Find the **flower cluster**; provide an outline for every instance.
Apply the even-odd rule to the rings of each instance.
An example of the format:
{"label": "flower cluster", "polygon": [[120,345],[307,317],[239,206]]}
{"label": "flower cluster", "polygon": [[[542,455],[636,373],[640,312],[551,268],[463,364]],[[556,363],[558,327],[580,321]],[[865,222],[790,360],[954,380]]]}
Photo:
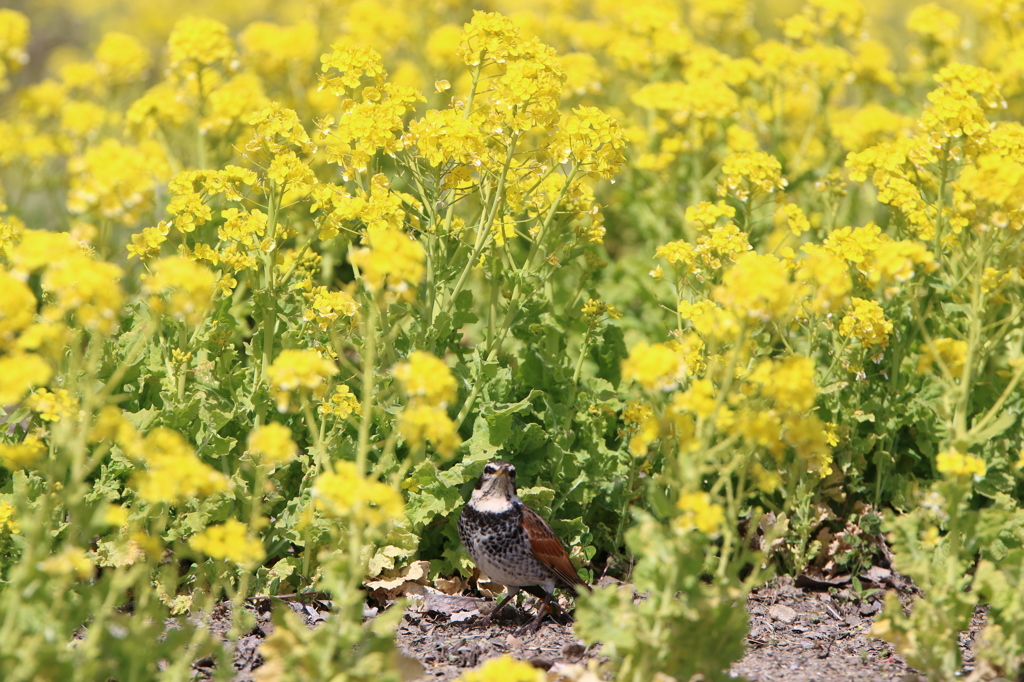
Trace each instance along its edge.
{"label": "flower cluster", "polygon": [[293,395],[298,393],[300,404],[311,397],[317,399],[323,398],[328,388],[328,382],[338,371],[335,365],[315,350],[305,350],[287,349],[282,351],[267,370],[267,377],[279,411],[284,412],[289,409]]}
{"label": "flower cluster", "polygon": [[291,429],[279,423],[271,422],[253,430],[250,434],[247,441],[248,452],[256,456],[261,464],[273,467],[279,467],[288,463],[297,456],[298,448],[292,437]]}
{"label": "flower cluster", "polygon": [[443,455],[450,457],[461,442],[454,423],[447,414],[447,405],[456,399],[457,384],[448,367],[441,359],[422,351],[413,351],[410,355],[408,361],[395,366],[392,373],[409,398],[409,404],[402,413],[399,420],[399,429],[406,441],[412,444],[432,443],[436,450]]}
{"label": "flower cluster", "polygon": [[266,555],[262,542],[250,533],[246,525],[235,519],[230,519],[222,524],[212,525],[189,539],[189,545],[196,551],[213,558],[230,561],[245,566],[253,567],[262,562]]}
{"label": "flower cluster", "polygon": [[313,495],[319,507],[331,515],[340,518],[353,518],[371,526],[383,526],[402,519],[404,515],[401,495],[392,487],[379,482],[367,479],[357,470],[354,463],[346,461],[339,461],[334,464],[334,470],[323,473],[317,479],[313,489]]}

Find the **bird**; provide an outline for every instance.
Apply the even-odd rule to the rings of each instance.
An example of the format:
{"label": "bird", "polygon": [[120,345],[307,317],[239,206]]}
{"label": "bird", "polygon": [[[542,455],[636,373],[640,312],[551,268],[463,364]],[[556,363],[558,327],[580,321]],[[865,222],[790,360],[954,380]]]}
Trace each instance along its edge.
{"label": "bird", "polygon": [[503,461],[492,461],[486,464],[469,501],[461,513],[458,524],[460,539],[477,567],[492,581],[506,586],[506,594],[493,611],[480,623],[486,626],[522,589],[542,600],[535,618],[519,631],[536,631],[550,610],[550,600],[556,588],[569,590],[577,595],[579,587],[593,591],[579,576],[564,546],[547,522],[522,502],[517,494],[515,466]]}

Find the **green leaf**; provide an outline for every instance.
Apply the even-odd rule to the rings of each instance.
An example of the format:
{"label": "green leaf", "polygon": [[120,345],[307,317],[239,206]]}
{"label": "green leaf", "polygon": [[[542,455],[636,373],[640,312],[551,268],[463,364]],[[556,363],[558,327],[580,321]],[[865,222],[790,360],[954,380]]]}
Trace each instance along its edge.
{"label": "green leaf", "polygon": [[1018,421],[1019,414],[1007,412],[1005,412],[994,421],[987,426],[979,430],[972,429],[968,434],[968,439],[971,444],[984,443],[1000,435]]}
{"label": "green leaf", "polygon": [[613,387],[617,387],[621,381],[621,363],[628,355],[623,333],[620,327],[610,325],[604,328],[601,338],[601,342],[592,349],[591,354],[598,367],[597,376],[608,381]]}

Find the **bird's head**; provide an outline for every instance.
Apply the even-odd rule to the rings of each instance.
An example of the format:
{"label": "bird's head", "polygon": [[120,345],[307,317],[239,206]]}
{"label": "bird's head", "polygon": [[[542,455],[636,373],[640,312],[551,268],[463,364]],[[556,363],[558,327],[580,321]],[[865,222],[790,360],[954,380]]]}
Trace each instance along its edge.
{"label": "bird's head", "polygon": [[515,479],[516,473],[515,467],[507,462],[499,461],[493,461],[486,464],[473,492],[471,497],[470,504],[479,511],[502,512],[512,506],[513,500],[517,500],[516,485]]}

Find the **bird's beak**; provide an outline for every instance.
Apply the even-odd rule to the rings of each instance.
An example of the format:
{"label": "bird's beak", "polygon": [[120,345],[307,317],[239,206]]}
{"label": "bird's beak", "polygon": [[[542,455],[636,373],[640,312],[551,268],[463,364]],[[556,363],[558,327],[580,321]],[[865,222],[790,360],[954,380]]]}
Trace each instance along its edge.
{"label": "bird's beak", "polygon": [[497,471],[495,475],[505,476],[509,476],[508,470],[504,468],[502,468]]}

